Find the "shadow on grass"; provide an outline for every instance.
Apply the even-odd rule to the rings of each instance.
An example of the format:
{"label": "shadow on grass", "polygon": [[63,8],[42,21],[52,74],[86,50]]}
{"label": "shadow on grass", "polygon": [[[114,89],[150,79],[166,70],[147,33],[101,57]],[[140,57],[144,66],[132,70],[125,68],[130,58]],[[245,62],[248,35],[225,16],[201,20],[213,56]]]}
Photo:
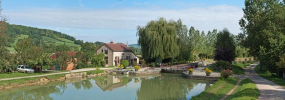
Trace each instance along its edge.
{"label": "shadow on grass", "polygon": [[237,80],[233,78],[230,78],[226,79],[220,79],[216,82],[209,88],[208,87],[205,91],[198,95],[191,98],[191,100],[218,100],[220,99],[227,93],[236,85],[237,81]]}
{"label": "shadow on grass", "polygon": [[[257,89],[252,89],[248,88],[250,89],[245,89],[234,94],[235,95],[230,95],[226,100],[238,99],[243,100],[248,100],[257,99],[257,98],[259,95],[259,90]],[[244,99],[241,99],[242,98]]]}

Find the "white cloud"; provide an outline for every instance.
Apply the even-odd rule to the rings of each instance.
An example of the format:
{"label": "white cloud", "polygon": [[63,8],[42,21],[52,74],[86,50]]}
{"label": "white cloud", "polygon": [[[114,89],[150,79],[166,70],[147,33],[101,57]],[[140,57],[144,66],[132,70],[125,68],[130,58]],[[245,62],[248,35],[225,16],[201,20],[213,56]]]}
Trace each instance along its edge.
{"label": "white cloud", "polygon": [[[167,20],[172,19],[174,20],[181,19],[183,23],[189,27],[193,26],[197,29],[205,31],[216,29],[221,30],[226,27],[233,33],[236,34],[240,32],[239,27],[238,20],[242,17],[243,13],[241,8],[232,6],[222,5],[217,6],[205,7],[197,7],[174,10],[172,9],[131,9],[97,9],[93,10],[83,9],[56,9],[48,8],[26,9],[14,11],[8,10],[3,10],[3,14],[9,18],[9,22],[15,24],[19,24],[32,26],[32,25],[36,27],[39,26],[56,28],[58,27],[70,29],[72,33],[72,29],[91,30],[110,30],[108,29],[117,30],[115,29],[122,30],[135,31],[138,25],[144,26],[148,21],[158,19],[156,18],[163,17],[167,19]],[[130,34],[137,34],[135,33],[127,33]],[[90,33],[88,34],[96,34],[96,33]],[[103,33],[97,33],[98,35]]]}

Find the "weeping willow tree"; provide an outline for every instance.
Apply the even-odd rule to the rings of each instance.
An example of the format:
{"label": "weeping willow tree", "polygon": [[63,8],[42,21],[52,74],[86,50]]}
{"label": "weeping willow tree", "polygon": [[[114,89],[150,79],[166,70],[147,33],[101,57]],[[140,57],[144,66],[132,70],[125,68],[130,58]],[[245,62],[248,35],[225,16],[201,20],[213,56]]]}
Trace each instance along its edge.
{"label": "weeping willow tree", "polygon": [[168,21],[163,18],[159,18],[158,20],[153,20],[147,23],[147,25],[143,27],[144,26],[138,26],[137,30],[137,34],[139,37],[138,42],[141,46],[142,53],[142,57],[147,60],[155,59],[160,58],[165,59],[170,58],[174,58],[178,56],[179,52],[179,47],[177,44],[177,32],[178,20],[177,22],[172,20]]}

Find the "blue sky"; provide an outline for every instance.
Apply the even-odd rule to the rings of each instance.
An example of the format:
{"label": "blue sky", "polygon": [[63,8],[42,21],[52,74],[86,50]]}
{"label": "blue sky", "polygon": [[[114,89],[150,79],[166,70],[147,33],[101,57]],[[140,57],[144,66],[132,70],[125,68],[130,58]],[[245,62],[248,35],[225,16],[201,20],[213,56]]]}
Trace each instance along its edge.
{"label": "blue sky", "polygon": [[132,44],[137,42],[136,30],[137,26],[145,26],[148,21],[157,19],[162,16],[168,20],[172,19],[175,20],[181,19],[183,23],[189,27],[192,26],[202,31],[207,31],[215,29],[222,30],[223,28],[227,28],[234,34],[241,32],[239,29],[238,21],[243,15],[242,9],[244,6],[244,0],[2,0],[2,15],[8,18],[8,23],[55,30],[73,36],[77,39],[92,42],[98,41],[109,42],[112,40],[115,42],[119,42]]}

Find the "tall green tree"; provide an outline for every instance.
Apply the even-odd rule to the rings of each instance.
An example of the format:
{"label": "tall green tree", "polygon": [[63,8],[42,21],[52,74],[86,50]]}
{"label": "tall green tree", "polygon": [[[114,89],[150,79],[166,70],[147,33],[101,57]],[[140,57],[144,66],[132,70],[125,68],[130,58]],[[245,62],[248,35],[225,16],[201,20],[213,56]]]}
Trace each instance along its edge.
{"label": "tall green tree", "polygon": [[152,59],[161,58],[165,59],[168,58],[174,58],[178,56],[179,52],[179,48],[177,44],[177,22],[172,20],[168,21],[163,18],[159,18],[158,20],[153,20],[147,23],[147,25],[143,27],[144,26],[138,26],[137,31],[137,35],[139,36],[138,43],[141,45],[142,55],[143,58],[148,60]]}
{"label": "tall green tree", "polygon": [[245,43],[246,41],[245,47],[249,48],[249,53],[260,60],[261,64],[260,71],[265,65],[268,69],[275,70],[277,68],[275,64],[276,62],[280,61],[280,57],[279,56],[284,53],[285,45],[284,47],[285,41],[285,23],[283,23],[285,20],[284,15],[285,17],[285,14],[284,1],[276,0],[246,0],[245,3],[245,8],[243,9],[244,15],[242,19],[241,19],[239,23],[243,32],[246,36]]}
{"label": "tall green tree", "polygon": [[215,55],[214,59],[217,60],[221,60],[226,61],[230,63],[234,60],[236,56],[235,55],[235,48],[236,50],[235,46],[234,37],[227,29],[223,29],[223,31],[219,32],[217,35],[217,40],[215,44]]}
{"label": "tall green tree", "polygon": [[62,51],[64,52],[60,52],[62,53],[60,54],[58,59],[57,59],[60,65],[61,69],[61,70],[65,70],[70,62],[71,62],[72,59],[68,56],[66,51]]}

